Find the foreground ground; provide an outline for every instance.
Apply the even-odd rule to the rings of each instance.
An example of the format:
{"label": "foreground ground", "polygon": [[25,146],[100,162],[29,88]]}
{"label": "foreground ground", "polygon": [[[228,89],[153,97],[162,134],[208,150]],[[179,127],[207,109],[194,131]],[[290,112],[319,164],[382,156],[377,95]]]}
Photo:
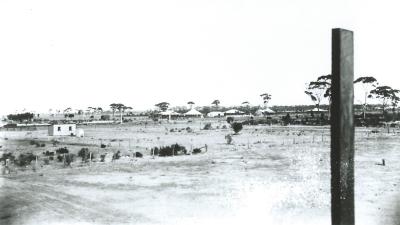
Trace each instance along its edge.
{"label": "foreground ground", "polygon": [[[108,163],[82,163],[78,160],[65,169],[61,163],[53,162],[45,166],[40,158],[35,171],[29,166],[25,171],[15,170],[10,174],[0,176],[0,224],[244,224],[330,224],[329,128],[325,127],[246,126],[239,135],[233,135],[233,144],[227,145],[224,137],[232,131],[221,128],[224,122],[213,121],[214,130],[199,130],[205,124],[180,122],[157,125],[138,125],[85,127],[85,138],[74,137],[58,138],[58,146],[51,145],[53,137],[48,137],[45,130],[26,132],[1,131],[0,141],[3,151],[39,153],[65,146],[74,152],[85,146],[98,155],[104,152],[115,152],[119,150],[127,156],[134,151],[143,152],[144,158],[127,158]],[[387,134],[382,128],[377,134],[363,128],[356,131],[355,180],[356,224],[398,224],[400,192],[400,134],[393,132]],[[208,151],[197,155],[187,155],[163,158],[150,156],[150,147],[179,143],[189,149],[208,145]],[[45,147],[35,147],[29,144],[30,139],[46,143]],[[190,126],[193,132],[177,131]],[[387,166],[378,165],[383,158]],[[99,148],[100,144],[107,144],[105,149]]]}

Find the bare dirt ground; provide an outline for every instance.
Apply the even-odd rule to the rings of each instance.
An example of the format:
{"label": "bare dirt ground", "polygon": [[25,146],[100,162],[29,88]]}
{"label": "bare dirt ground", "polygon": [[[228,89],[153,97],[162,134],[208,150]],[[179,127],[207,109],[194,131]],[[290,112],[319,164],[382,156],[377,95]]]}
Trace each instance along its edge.
{"label": "bare dirt ground", "polygon": [[[60,138],[48,137],[45,130],[26,132],[1,131],[0,142],[3,151],[30,152],[40,155],[43,151],[56,149],[65,146],[75,153],[84,146],[98,154],[120,150],[124,155],[134,151],[143,152],[144,158],[122,159],[109,163],[94,162],[90,165],[78,159],[69,167],[64,168],[62,164],[52,160],[50,165],[43,165],[42,156],[34,172],[31,166],[22,171],[14,169],[11,174],[0,176],[0,224],[277,224],[330,224],[330,196],[329,127],[315,127],[245,126],[239,135],[233,135],[233,144],[227,145],[224,136],[233,132],[227,129],[199,130],[205,124],[179,122],[152,126],[136,125],[110,126],[84,126],[85,138],[70,137]],[[400,193],[400,133],[389,133],[382,129],[376,134],[364,128],[359,128],[356,133],[355,180],[356,224],[398,224]],[[200,154],[153,158],[150,154],[150,147],[180,143],[188,149],[208,145],[208,151]],[[46,147],[36,147],[29,144],[30,139],[45,143]],[[177,131],[190,126],[195,132]],[[226,123],[213,121],[213,127],[221,126]],[[53,139],[60,140],[58,147],[51,144]],[[383,158],[387,166],[378,165]],[[107,148],[100,148],[100,144],[107,144]]]}

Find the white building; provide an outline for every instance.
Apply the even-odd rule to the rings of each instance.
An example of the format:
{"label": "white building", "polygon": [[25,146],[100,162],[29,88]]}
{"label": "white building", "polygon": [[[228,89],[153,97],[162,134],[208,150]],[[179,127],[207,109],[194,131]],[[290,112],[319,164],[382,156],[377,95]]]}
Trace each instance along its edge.
{"label": "white building", "polygon": [[191,110],[185,113],[184,116],[187,117],[198,117],[203,118],[203,114],[198,111],[195,109],[191,109]]}
{"label": "white building", "polygon": [[213,117],[211,118],[219,117],[223,117],[224,116],[224,112],[214,111],[213,112],[209,112],[207,115],[207,117]]}
{"label": "white building", "polygon": [[51,136],[75,136],[76,134],[76,124],[53,124],[48,127],[48,135]]}

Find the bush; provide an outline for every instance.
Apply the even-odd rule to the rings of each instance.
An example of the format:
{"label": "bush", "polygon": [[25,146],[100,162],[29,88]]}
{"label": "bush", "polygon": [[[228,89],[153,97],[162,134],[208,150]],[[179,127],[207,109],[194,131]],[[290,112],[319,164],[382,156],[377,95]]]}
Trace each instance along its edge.
{"label": "bush", "polygon": [[197,148],[195,148],[194,150],[193,148],[192,154],[196,154],[201,153],[201,149]]}
{"label": "bush", "polygon": [[206,123],[203,128],[204,130],[208,130],[212,129],[211,123]]}
{"label": "bush", "polygon": [[227,129],[227,127],[228,126],[224,125],[223,124],[222,129]]}
{"label": "bush", "polygon": [[46,156],[54,156],[54,152],[51,152],[47,151],[42,153]]}
{"label": "bush", "polygon": [[82,148],[78,153],[78,157],[81,157],[83,162],[84,162],[88,161],[90,157],[90,153],[88,148]]}
{"label": "bush", "polygon": [[75,155],[73,154],[66,154],[65,157],[64,165],[66,166],[70,166],[70,164],[74,161]]}
{"label": "bush", "polygon": [[227,117],[227,122],[230,123],[234,121],[234,117]]}
{"label": "bush", "polygon": [[15,161],[18,166],[25,166],[29,165],[32,161],[36,159],[36,156],[31,153],[24,153],[19,155],[17,160]]}
{"label": "bush", "polygon": [[120,159],[121,155],[120,151],[119,150],[114,154],[113,155],[113,160],[117,160]]}
{"label": "bush", "polygon": [[59,143],[59,141],[55,140],[52,141],[53,145],[53,146],[57,146]]}
{"label": "bush", "polygon": [[152,154],[154,151],[154,155],[157,155],[162,157],[169,156],[185,154],[187,153],[187,151],[185,147],[178,144],[174,144],[170,146],[165,146],[158,148],[156,147],[152,149],[151,150]]}
{"label": "bush", "polygon": [[139,152],[135,152],[135,157],[140,158],[144,157],[143,156],[143,154]]}
{"label": "bush", "polygon": [[45,147],[46,146],[43,142],[41,145],[40,143],[40,147]]}
{"label": "bush", "polygon": [[2,157],[0,158],[0,162],[2,161],[6,161],[8,158],[10,161],[14,161],[15,160],[15,156],[10,152],[11,153],[3,153]]}
{"label": "bush", "polygon": [[64,154],[69,153],[69,149],[68,151],[67,147],[63,147],[56,150],[57,155],[58,154]]}
{"label": "bush", "polygon": [[227,144],[231,144],[233,140],[231,134],[230,136],[229,134],[225,136],[225,141],[226,139]]}
{"label": "bush", "polygon": [[106,148],[106,145],[105,144],[101,144],[100,147],[102,148]]}
{"label": "bush", "polygon": [[242,123],[236,122],[232,123],[231,126],[232,128],[236,135],[238,133],[242,130],[243,126]]}

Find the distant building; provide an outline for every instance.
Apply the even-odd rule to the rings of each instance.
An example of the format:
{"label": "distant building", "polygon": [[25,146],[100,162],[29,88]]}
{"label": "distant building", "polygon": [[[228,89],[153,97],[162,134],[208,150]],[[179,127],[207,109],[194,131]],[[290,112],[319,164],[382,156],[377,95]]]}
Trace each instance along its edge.
{"label": "distant building", "polygon": [[191,110],[185,113],[184,114],[185,117],[196,117],[203,118],[203,114],[198,111],[195,109],[191,109]]}
{"label": "distant building", "polygon": [[240,117],[247,116],[246,113],[236,109],[232,109],[227,111],[225,111],[224,114],[226,117]]}
{"label": "distant building", "polygon": [[53,124],[48,127],[48,135],[51,136],[75,136],[76,134],[76,124]]}
{"label": "distant building", "polygon": [[207,117],[213,117],[211,118],[219,117],[223,117],[224,116],[224,112],[214,111],[213,112],[209,112],[207,115]]}

